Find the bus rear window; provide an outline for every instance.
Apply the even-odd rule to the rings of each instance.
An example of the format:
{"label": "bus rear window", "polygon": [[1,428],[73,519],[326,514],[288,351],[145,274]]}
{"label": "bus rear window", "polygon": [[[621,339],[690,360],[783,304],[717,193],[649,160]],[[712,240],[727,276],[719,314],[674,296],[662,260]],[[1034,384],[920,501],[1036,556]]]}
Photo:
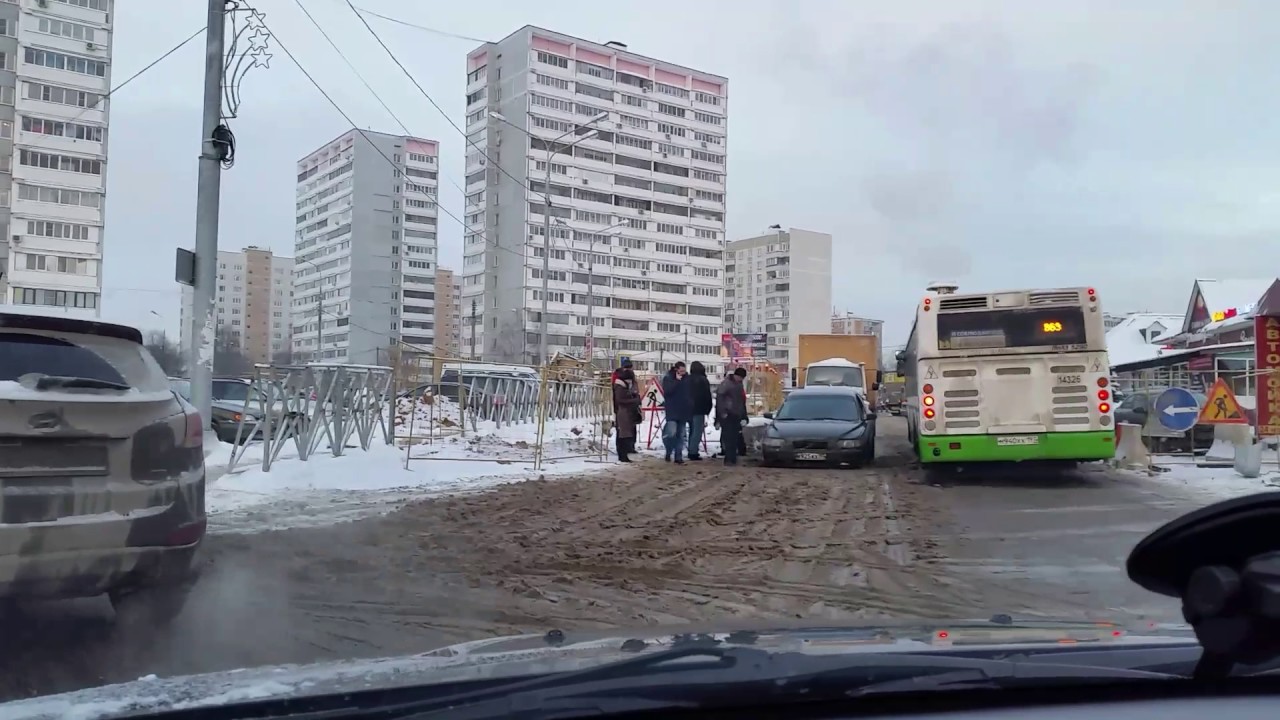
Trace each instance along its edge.
{"label": "bus rear window", "polygon": [[1083,309],[1078,307],[1063,307],[952,313],[938,313],[937,318],[938,350],[952,350],[998,348],[1018,348],[1085,344],[1087,340]]}

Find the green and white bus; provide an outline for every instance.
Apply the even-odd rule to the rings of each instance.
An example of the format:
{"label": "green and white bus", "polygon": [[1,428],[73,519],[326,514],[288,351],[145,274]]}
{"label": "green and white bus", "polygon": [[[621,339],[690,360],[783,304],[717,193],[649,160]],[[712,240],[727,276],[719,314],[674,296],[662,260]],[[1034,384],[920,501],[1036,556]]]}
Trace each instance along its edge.
{"label": "green and white bus", "polygon": [[922,463],[958,463],[1044,461],[1069,463],[1109,459],[1115,452],[1115,431],[1103,316],[1096,291],[1087,287],[1006,291],[976,294],[957,294],[955,284],[932,284],[918,309],[907,347],[898,353],[898,370],[905,378],[904,402],[911,442]]}

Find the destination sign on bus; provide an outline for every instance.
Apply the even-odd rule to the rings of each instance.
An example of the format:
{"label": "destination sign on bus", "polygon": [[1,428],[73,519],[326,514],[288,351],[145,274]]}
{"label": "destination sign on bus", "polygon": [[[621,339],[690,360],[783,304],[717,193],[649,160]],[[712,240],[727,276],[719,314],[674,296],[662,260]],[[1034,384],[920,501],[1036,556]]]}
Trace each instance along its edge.
{"label": "destination sign on bus", "polygon": [[948,313],[940,313],[936,316],[938,345],[939,350],[950,350],[1082,345],[1087,342],[1083,310],[1079,308],[1059,308],[1018,309]]}

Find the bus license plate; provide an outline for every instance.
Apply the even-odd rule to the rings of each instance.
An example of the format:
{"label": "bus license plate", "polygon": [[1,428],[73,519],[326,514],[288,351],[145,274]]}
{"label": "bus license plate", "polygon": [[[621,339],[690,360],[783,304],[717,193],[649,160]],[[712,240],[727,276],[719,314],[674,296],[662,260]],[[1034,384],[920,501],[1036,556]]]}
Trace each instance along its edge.
{"label": "bus license plate", "polygon": [[1003,436],[997,438],[997,446],[1014,446],[1035,445],[1039,445],[1039,436],[1035,435],[1027,435],[1023,436]]}
{"label": "bus license plate", "polygon": [[796,459],[800,461],[822,461],[826,459],[825,453],[813,452],[802,452],[796,454]]}

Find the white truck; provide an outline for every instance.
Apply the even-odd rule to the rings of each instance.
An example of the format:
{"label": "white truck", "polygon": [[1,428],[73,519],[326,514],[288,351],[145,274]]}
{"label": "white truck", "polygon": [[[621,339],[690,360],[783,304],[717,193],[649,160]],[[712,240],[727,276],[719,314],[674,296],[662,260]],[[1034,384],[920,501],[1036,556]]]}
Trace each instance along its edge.
{"label": "white truck", "polygon": [[856,388],[868,412],[872,409],[867,397],[866,384],[865,364],[854,362],[844,358],[830,358],[811,363],[805,367],[804,386],[831,386]]}

